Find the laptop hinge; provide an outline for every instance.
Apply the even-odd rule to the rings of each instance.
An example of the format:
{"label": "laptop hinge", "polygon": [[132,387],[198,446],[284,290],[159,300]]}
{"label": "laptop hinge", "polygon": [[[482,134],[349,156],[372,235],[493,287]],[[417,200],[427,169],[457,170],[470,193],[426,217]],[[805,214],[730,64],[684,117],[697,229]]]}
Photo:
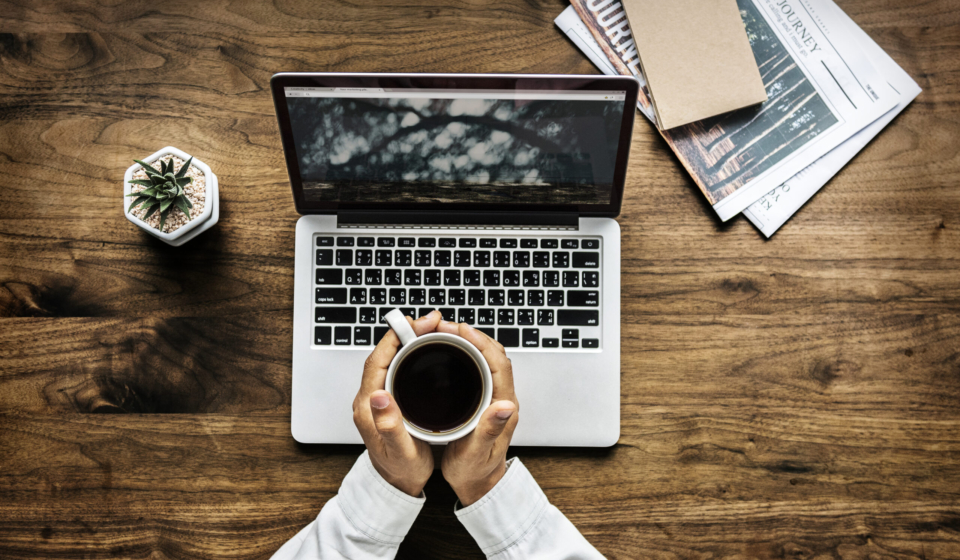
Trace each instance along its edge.
{"label": "laptop hinge", "polygon": [[430,211],[364,211],[342,210],[337,213],[338,228],[419,228],[442,229],[549,229],[576,230],[579,226],[579,217],[577,213],[565,212],[536,212],[532,213],[510,212],[452,212]]}

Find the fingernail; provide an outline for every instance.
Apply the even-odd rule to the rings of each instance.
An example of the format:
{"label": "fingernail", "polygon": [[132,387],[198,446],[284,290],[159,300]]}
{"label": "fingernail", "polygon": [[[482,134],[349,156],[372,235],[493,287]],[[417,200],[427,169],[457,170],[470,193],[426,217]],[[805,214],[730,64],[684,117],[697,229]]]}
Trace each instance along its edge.
{"label": "fingernail", "polygon": [[382,409],[386,408],[389,404],[389,397],[383,394],[379,394],[371,397],[370,402],[372,407],[378,409]]}
{"label": "fingernail", "polygon": [[499,419],[503,421],[508,420],[513,414],[515,410],[509,409],[511,410],[500,410],[495,413],[495,416]]}

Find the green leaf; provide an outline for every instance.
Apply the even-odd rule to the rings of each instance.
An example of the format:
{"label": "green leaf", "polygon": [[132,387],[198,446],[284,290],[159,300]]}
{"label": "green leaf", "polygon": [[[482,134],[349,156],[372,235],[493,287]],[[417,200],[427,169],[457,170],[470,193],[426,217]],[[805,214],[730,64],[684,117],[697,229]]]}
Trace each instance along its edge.
{"label": "green leaf", "polygon": [[175,201],[172,199],[167,199],[163,201],[162,201],[160,205],[160,208],[161,212],[166,212],[173,203]]}
{"label": "green leaf", "polygon": [[150,165],[139,160],[133,160],[137,163],[141,165],[146,173],[150,176],[158,175],[159,177],[163,175]]}
{"label": "green leaf", "polygon": [[151,180],[147,179],[138,179],[134,180],[131,180],[130,183],[133,184],[140,185],[148,187],[153,186],[153,182]]}
{"label": "green leaf", "polygon": [[145,221],[160,208],[155,204],[151,206],[150,207],[144,215],[142,219],[144,221]]}
{"label": "green leaf", "polygon": [[133,202],[128,208],[127,213],[131,212],[134,208],[135,207],[145,201],[151,200],[148,198],[150,197],[140,197],[133,201]]}
{"label": "green leaf", "polygon": [[185,176],[191,164],[193,157],[191,156],[181,167],[177,172],[176,177],[181,178]]}
{"label": "green leaf", "polygon": [[143,191],[139,191],[141,195],[146,196],[153,197],[157,195],[158,187],[152,187],[150,188],[144,189]]}
{"label": "green leaf", "polygon": [[184,197],[184,199],[188,207],[191,208],[194,206],[188,197]]}
{"label": "green leaf", "polygon": [[189,207],[187,205],[190,201],[185,197],[181,197],[175,200],[178,208],[186,215],[188,220],[192,219],[189,211]]}
{"label": "green leaf", "polygon": [[192,181],[192,177],[180,177],[176,179],[178,185],[181,186],[185,186],[191,183]]}
{"label": "green leaf", "polygon": [[162,233],[163,231],[166,216],[166,212],[161,212],[160,218],[159,229]]}

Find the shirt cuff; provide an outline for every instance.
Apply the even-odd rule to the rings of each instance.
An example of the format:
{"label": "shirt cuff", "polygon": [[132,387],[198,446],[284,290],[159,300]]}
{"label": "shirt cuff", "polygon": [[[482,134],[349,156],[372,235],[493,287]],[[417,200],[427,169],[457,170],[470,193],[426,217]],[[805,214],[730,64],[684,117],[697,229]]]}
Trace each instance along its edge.
{"label": "shirt cuff", "polygon": [[342,482],[337,500],[345,516],[356,529],[372,539],[388,545],[399,545],[410,529],[425,502],[425,494],[417,498],[412,497],[389,484],[376,470],[372,464],[368,452],[364,451]]}
{"label": "shirt cuff", "polygon": [[548,504],[547,498],[529,472],[517,457],[507,462],[507,471],[501,480],[481,499],[465,508],[455,511],[457,517],[487,556],[496,554],[521,540],[528,531],[535,526]]}

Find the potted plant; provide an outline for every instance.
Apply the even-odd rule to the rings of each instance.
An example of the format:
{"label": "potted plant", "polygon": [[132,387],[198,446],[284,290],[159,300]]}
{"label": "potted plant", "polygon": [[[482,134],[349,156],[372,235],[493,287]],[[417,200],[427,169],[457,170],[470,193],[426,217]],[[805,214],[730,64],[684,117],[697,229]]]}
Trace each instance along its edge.
{"label": "potted plant", "polygon": [[219,218],[219,197],[217,177],[206,164],[173,147],[168,146],[142,160],[134,160],[135,164],[127,169],[124,179],[124,205],[126,218],[148,233],[173,246],[179,246],[216,224]]}

